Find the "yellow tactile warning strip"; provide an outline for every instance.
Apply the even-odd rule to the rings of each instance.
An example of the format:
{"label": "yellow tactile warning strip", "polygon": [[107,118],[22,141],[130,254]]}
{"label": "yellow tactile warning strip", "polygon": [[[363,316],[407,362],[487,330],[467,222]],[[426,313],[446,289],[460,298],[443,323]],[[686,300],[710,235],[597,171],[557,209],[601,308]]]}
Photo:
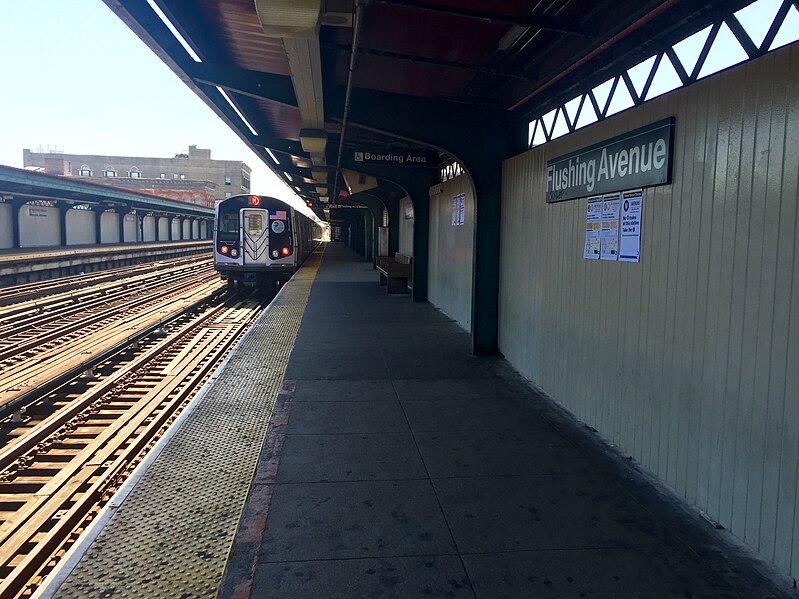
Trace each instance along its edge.
{"label": "yellow tactile warning strip", "polygon": [[321,248],[284,287],[264,315],[233,353],[214,384],[210,386],[161,453],[152,463],[72,571],[54,592],[55,597],[71,598],[100,597],[191,597],[214,596],[221,579],[285,370],[321,259]]}

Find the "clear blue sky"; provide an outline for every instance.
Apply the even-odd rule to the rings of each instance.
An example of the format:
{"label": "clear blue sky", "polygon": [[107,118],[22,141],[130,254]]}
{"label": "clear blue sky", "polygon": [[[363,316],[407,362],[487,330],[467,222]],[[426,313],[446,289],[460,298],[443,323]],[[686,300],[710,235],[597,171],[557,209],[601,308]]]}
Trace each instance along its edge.
{"label": "clear blue sky", "polygon": [[170,157],[192,145],[212,149],[212,158],[244,161],[253,169],[252,191],[270,195],[287,188],[230,129],[99,0],[0,0],[0,68],[3,84],[0,94],[0,164],[22,167],[22,148],[57,147],[68,153]]}

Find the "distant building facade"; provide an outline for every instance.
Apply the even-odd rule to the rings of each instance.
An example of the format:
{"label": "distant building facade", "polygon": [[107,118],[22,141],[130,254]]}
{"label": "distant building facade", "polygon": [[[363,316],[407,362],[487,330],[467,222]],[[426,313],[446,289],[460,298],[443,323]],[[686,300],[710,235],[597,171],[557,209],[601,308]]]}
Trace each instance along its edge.
{"label": "distant building facade", "polygon": [[251,169],[246,163],[239,161],[212,160],[210,150],[191,145],[187,153],[176,154],[174,158],[133,157],[71,154],[50,152],[34,152],[28,149],[23,150],[23,168],[34,169],[47,174],[85,178],[96,182],[204,206],[213,207],[215,200],[243,193],[249,193]]}

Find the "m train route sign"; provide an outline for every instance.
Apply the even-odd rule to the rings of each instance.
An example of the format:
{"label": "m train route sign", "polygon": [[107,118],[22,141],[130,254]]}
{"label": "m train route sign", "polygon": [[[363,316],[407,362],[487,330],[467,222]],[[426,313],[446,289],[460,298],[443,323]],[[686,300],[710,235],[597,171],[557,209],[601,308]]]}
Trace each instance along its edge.
{"label": "m train route sign", "polygon": [[546,177],[546,202],[550,203],[625,190],[667,184],[671,183],[671,172],[675,119],[671,117],[548,161]]}

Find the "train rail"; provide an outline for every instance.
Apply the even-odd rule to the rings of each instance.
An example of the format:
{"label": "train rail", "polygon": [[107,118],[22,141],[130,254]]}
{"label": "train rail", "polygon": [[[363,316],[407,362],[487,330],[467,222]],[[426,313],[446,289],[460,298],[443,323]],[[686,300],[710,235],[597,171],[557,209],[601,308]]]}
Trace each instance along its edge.
{"label": "train rail", "polygon": [[[233,345],[261,313],[268,298],[225,298],[213,292],[219,281],[198,283],[192,292],[178,293],[158,304],[141,305],[139,317],[117,315],[117,325],[105,322],[98,330],[76,335],[69,350],[54,339],[54,347],[38,352],[37,358],[14,363],[0,377],[3,382],[21,364],[28,368],[28,376],[50,377],[31,363],[42,363],[61,355],[65,363],[80,362],[80,368],[72,370],[73,378],[48,391],[47,386],[35,386],[38,395],[27,394],[24,415],[19,408],[3,423],[4,435],[0,439],[0,597],[29,597],[161,435],[200,388]],[[160,311],[186,303],[189,296],[196,300],[171,317],[171,330],[148,335],[140,331],[132,348],[130,327],[153,326],[163,319]],[[106,342],[118,344],[115,350],[95,365],[95,377],[75,377],[86,363],[85,353]]]}
{"label": "train rail", "polygon": [[49,298],[66,294],[79,294],[82,289],[86,289],[98,285],[128,279],[136,273],[147,274],[173,268],[182,264],[191,265],[196,265],[201,256],[194,255],[186,257],[145,263],[84,274],[45,280],[25,284],[6,287],[0,287],[0,318],[8,315],[32,305],[38,308],[46,305]]}
{"label": "train rail", "polygon": [[60,248],[50,248],[39,250],[4,252],[0,253],[0,268],[12,266],[18,263],[22,258],[26,263],[34,262],[51,261],[55,259],[70,259],[89,256],[108,255],[113,256],[125,252],[157,251],[172,247],[191,248],[210,248],[213,243],[209,240],[196,240],[172,243],[145,243],[98,246]]}
{"label": "train rail", "polygon": [[0,314],[0,414],[42,385],[78,368],[89,368],[102,355],[139,332],[155,325],[175,311],[175,303],[188,304],[221,289],[222,285],[209,265],[198,266],[184,265],[153,276],[138,275],[125,283],[94,287],[76,296],[50,298],[45,309],[31,307],[10,317]]}

